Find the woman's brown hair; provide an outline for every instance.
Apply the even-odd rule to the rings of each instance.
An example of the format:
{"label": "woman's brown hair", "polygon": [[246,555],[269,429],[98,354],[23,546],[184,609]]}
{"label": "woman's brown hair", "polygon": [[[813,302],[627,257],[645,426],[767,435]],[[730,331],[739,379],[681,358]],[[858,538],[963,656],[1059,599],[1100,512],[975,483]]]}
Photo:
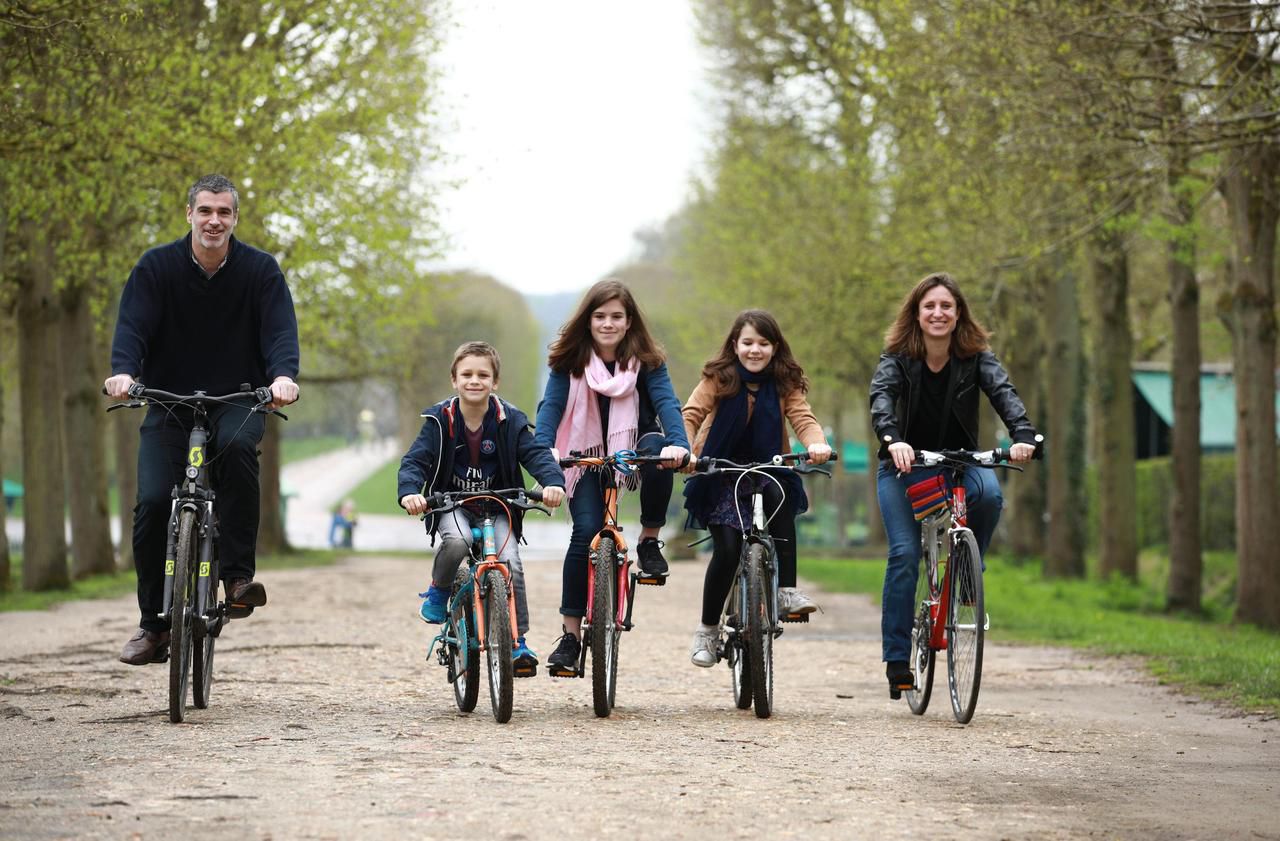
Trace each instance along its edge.
{"label": "woman's brown hair", "polygon": [[619,344],[617,352],[617,361],[625,365],[632,357],[637,358],[645,368],[652,369],[664,363],[666,358],[664,350],[651,335],[638,306],[626,285],[613,277],[596,282],[585,294],[573,314],[562,326],[558,336],[549,346],[548,366],[555,372],[581,376],[594,349],[590,331],[592,313],[607,302],[617,300],[623,305],[630,323],[627,333]]}
{"label": "woman's brown hair", "polygon": [[744,327],[750,325],[763,338],[773,344],[774,350],[769,366],[781,397],[785,397],[796,390],[807,394],[809,382],[787,343],[775,318],[768,311],[757,309],[742,310],[737,316],[719,353],[704,365],[701,375],[715,382],[715,397],[717,401],[737,393],[742,386],[739,371],[736,344]]}
{"label": "woman's brown hair", "polygon": [[924,337],[918,321],[920,303],[927,293],[939,286],[945,287],[956,301],[956,325],[951,338],[951,353],[960,358],[968,358],[989,348],[990,332],[972,317],[967,301],[954,279],[947,272],[936,272],[923,277],[906,296],[894,321],[885,334],[885,347],[888,352],[901,354],[918,359],[924,359],[926,355]]}

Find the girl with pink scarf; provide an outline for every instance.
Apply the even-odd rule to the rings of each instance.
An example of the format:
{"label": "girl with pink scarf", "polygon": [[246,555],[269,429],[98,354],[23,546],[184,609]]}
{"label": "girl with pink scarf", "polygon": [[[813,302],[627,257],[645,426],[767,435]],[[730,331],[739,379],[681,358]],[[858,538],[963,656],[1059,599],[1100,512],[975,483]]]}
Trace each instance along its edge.
{"label": "girl with pink scarf", "polygon": [[[664,352],[651,335],[629,289],[619,280],[606,279],[590,288],[549,349],[549,379],[537,413],[534,443],[566,455],[572,450],[591,455],[606,455],[630,448],[646,455],[660,455],[676,464],[689,453],[679,402],[667,372]],[[587,556],[590,542],[603,525],[603,506],[598,475],[572,468],[566,471],[566,488],[573,525],[563,569],[561,614],[565,631],[548,661],[549,671],[576,670],[580,651],[581,621],[586,609]],[[671,470],[649,464],[639,470],[642,532],[636,550],[641,571],[651,575],[668,574],[657,536],[664,523],[673,485]]]}

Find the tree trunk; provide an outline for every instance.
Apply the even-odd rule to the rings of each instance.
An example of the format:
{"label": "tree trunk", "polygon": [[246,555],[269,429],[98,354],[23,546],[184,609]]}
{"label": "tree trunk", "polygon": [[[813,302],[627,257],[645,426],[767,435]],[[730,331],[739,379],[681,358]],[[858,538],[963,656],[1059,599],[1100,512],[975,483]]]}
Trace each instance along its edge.
{"label": "tree trunk", "polygon": [[1131,373],[1132,337],[1128,314],[1129,285],[1126,248],[1121,233],[1103,230],[1088,243],[1094,302],[1092,347],[1094,355],[1091,409],[1094,413],[1092,428],[1098,487],[1098,533],[1099,573],[1104,579],[1116,574],[1137,580],[1137,548],[1136,525],[1133,508],[1136,499],[1135,438]]}
{"label": "tree trunk", "polygon": [[65,531],[66,490],[63,469],[64,457],[61,433],[62,400],[58,371],[58,321],[61,311],[53,291],[52,252],[47,245],[39,242],[31,225],[27,225],[29,256],[19,283],[19,369],[24,477],[24,515],[23,588],[30,591],[64,588],[69,585]]}
{"label": "tree trunk", "polygon": [[[1010,294],[1001,297],[1007,315],[1002,320],[1010,329],[996,341],[1008,351],[1003,356],[1009,375],[1025,405],[1033,424],[1040,425],[1042,384],[1038,369],[1046,351],[1045,334],[1040,328],[1038,314],[1042,308],[1042,291],[1047,285],[1046,279],[1037,275],[1019,287],[1020,294],[1016,302]],[[1045,500],[1043,471],[1039,463],[1022,473],[1010,471],[1000,473],[1007,505],[1005,512],[1009,550],[1019,560],[1043,556],[1045,546]],[[988,442],[979,442],[980,448],[986,447]]]}
{"label": "tree trunk", "polygon": [[290,550],[281,511],[280,470],[281,466],[280,445],[280,432],[278,419],[269,417],[261,444],[260,469],[260,522],[257,543],[257,551],[259,555],[279,554]]}
{"label": "tree trunk", "polygon": [[86,290],[68,286],[61,295],[63,309],[60,326],[64,408],[63,425],[67,486],[71,493],[69,509],[72,540],[72,577],[78,579],[95,574],[111,573],[116,569],[110,529],[105,443],[105,404],[101,394],[101,359]]}
{"label": "tree trunk", "polygon": [[1227,316],[1231,330],[1236,401],[1236,517],[1238,562],[1237,619],[1270,628],[1280,627],[1280,546],[1275,537],[1275,526],[1280,520],[1280,507],[1277,503],[1276,398],[1276,334],[1274,274],[1276,228],[1280,212],[1280,154],[1272,146],[1258,145],[1233,151],[1228,157],[1223,189],[1229,209],[1234,245],[1231,291]]}
{"label": "tree trunk", "polygon": [[[1174,420],[1172,430],[1172,483],[1169,513],[1169,539],[1170,565],[1166,596],[1166,608],[1196,611],[1201,609],[1202,557],[1200,522],[1200,429],[1201,421],[1200,380],[1199,291],[1194,266],[1194,234],[1188,233],[1189,242],[1171,241],[1168,246],[1169,293],[1172,327],[1172,376]],[[1170,220],[1178,231],[1190,231],[1194,211],[1189,198],[1177,196]]]}
{"label": "tree trunk", "polygon": [[881,547],[887,545],[887,538],[878,501],[877,473],[880,462],[878,456],[880,443],[871,422],[869,409],[865,416],[867,420],[868,464],[867,489],[867,545]]}
{"label": "tree trunk", "polygon": [[[7,532],[7,504],[0,499],[0,593],[9,591],[10,587],[12,571]],[[3,378],[0,378],[0,440],[3,440],[4,418],[4,387]],[[0,446],[0,480],[4,475],[4,449]],[[4,364],[3,352],[6,348],[6,343],[0,343],[0,370]],[[2,322],[9,326],[9,319],[5,316]],[[2,234],[0,234],[0,248],[2,248]]]}
{"label": "tree trunk", "polygon": [[1047,401],[1046,444],[1048,477],[1047,504],[1049,519],[1044,574],[1048,577],[1083,577],[1085,573],[1085,556],[1087,509],[1084,492],[1085,430],[1085,371],[1079,301],[1075,276],[1064,266],[1058,266],[1054,272],[1050,293],[1051,303],[1045,310],[1045,334],[1051,338],[1045,360],[1045,382],[1051,384],[1055,398]]}
{"label": "tree trunk", "polygon": [[116,458],[115,476],[118,498],[120,525],[120,539],[118,548],[119,566],[123,569],[132,569],[134,565],[132,541],[133,529],[133,512],[137,497],[137,465],[139,446],[139,429],[146,412],[140,410],[120,410],[112,413],[112,426]]}

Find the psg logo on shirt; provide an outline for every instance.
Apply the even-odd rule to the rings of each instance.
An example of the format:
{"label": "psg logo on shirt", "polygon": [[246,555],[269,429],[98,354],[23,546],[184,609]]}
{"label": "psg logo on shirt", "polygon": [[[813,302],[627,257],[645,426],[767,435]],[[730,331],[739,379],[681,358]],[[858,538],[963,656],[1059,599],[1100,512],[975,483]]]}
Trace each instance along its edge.
{"label": "psg logo on shirt", "polygon": [[484,455],[492,455],[496,450],[496,445],[494,441],[489,439],[486,439],[481,442],[480,449]]}

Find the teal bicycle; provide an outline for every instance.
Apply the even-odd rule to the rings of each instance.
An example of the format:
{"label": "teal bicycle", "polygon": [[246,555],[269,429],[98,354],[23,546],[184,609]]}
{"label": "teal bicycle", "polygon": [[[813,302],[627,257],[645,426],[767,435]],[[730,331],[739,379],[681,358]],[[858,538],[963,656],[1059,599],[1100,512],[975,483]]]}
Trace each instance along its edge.
{"label": "teal bicycle", "polygon": [[439,664],[447,668],[447,679],[453,687],[455,702],[461,712],[473,712],[478,701],[481,653],[485,655],[493,716],[498,723],[507,723],[513,713],[513,678],[534,676],[537,665],[521,668],[513,666],[513,650],[518,632],[510,568],[499,559],[502,547],[497,546],[494,523],[500,513],[512,521],[510,508],[541,511],[549,516],[551,512],[535,503],[541,499],[541,491],[517,488],[476,492],[441,492],[426,497],[428,510],[439,517],[461,507],[482,517],[481,525],[472,529],[472,541],[468,563],[458,567],[449,599],[446,618],[439,633],[432,640],[427,653],[428,662],[434,652]]}

